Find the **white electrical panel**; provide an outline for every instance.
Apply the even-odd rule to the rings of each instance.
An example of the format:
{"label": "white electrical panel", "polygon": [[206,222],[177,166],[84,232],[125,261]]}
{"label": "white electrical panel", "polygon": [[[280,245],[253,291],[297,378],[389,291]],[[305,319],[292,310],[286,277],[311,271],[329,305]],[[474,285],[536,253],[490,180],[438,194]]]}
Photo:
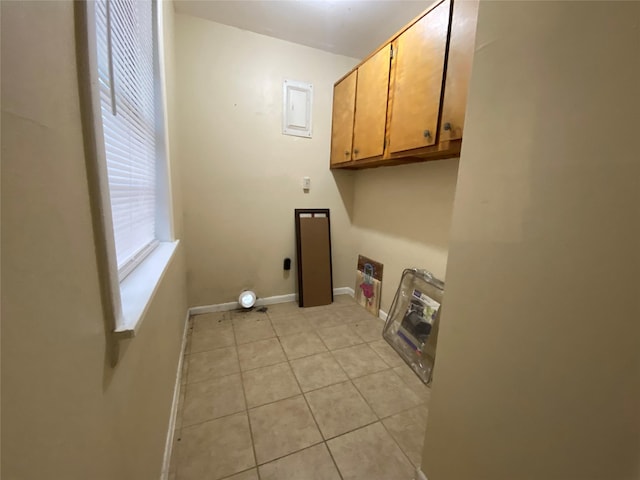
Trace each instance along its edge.
{"label": "white electrical panel", "polygon": [[283,85],[283,134],[311,138],[312,134],[312,115],[313,93],[313,85],[309,83],[301,82],[290,80],[284,80]]}

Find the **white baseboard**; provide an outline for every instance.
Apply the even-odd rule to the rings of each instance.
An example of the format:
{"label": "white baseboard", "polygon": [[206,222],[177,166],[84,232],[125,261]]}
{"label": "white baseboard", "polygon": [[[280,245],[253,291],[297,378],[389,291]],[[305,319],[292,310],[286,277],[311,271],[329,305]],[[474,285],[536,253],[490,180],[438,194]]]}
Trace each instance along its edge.
{"label": "white baseboard", "polygon": [[[188,310],[190,315],[197,315],[201,314],[235,310],[241,307],[238,302],[228,302],[226,303],[192,307]],[[295,293],[261,298],[256,299],[256,306],[262,306],[296,301],[297,297]],[[353,297],[354,295],[354,290],[348,287],[333,288],[333,295],[343,295],[347,294]]]}
{"label": "white baseboard", "polygon": [[[174,390],[173,401],[170,416],[162,468],[160,480],[168,480],[175,428],[179,398],[181,384],[182,366],[186,345],[187,334],[189,322],[189,317],[192,315],[234,310],[240,307],[238,302],[228,302],[226,303],[192,307],[188,309],[187,315],[184,326],[182,342]],[[295,293],[256,299],[256,306],[268,305],[295,301],[297,297]],[[354,288],[349,287],[338,287],[333,290],[333,295],[346,295],[355,296]],[[416,480],[428,480],[418,467],[416,470]],[[386,322],[388,314],[379,309],[379,318]]]}
{"label": "white baseboard", "polygon": [[177,415],[183,366],[184,355],[186,346],[190,312],[188,310],[184,325],[182,341],[175,382],[172,405],[170,415],[162,467],[160,480],[168,480],[171,460],[175,428]]}
{"label": "white baseboard", "polygon": [[381,310],[379,310],[379,318],[386,322],[388,316],[387,312],[385,312]]}
{"label": "white baseboard", "polygon": [[354,289],[350,287],[340,287],[338,288],[334,288],[333,291],[334,296],[337,295],[349,295],[354,298],[355,294]]}
{"label": "white baseboard", "polygon": [[189,307],[189,315],[196,315],[224,311],[228,311],[233,310],[239,308],[239,302],[229,302],[227,303],[217,304],[201,306]]}
{"label": "white baseboard", "polygon": [[258,298],[256,301],[256,306],[270,305],[274,304],[292,302],[296,301],[297,296],[294,292],[293,294],[288,294],[276,296],[267,297],[263,298]]}
{"label": "white baseboard", "polygon": [[415,480],[428,480],[425,474],[421,471],[420,467],[417,467],[416,470],[415,476]]}

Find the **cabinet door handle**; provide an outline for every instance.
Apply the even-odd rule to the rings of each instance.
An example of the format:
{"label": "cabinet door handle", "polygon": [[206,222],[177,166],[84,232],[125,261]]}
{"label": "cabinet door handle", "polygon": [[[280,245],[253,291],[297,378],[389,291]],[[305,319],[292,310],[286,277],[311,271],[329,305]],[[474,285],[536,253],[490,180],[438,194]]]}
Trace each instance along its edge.
{"label": "cabinet door handle", "polygon": [[356,156],[359,152],[359,150],[358,149],[354,149],[354,153]]}
{"label": "cabinet door handle", "polygon": [[432,137],[431,136],[430,130],[424,130],[423,135],[426,138]]}
{"label": "cabinet door handle", "polygon": [[444,125],[444,130],[446,131],[450,131],[452,128],[451,123],[447,122]]}
{"label": "cabinet door handle", "polygon": [[349,156],[349,151],[345,151],[345,156]]}

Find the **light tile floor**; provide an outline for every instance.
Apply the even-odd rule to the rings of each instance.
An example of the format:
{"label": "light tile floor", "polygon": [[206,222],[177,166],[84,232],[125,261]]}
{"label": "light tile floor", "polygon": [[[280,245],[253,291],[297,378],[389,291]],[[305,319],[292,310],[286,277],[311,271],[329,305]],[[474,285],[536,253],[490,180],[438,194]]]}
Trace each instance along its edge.
{"label": "light tile floor", "polygon": [[265,312],[224,312],[194,316],[190,319],[169,480],[410,480],[420,462],[430,392],[381,337],[383,322],[368,313],[347,296],[337,296],[332,305],[302,309],[293,303],[270,305]]}

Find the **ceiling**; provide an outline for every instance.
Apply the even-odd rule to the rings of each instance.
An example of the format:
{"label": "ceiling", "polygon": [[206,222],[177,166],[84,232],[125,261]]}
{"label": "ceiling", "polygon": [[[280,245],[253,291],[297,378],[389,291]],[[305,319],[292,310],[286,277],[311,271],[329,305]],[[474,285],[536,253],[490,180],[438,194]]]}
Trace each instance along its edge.
{"label": "ceiling", "polygon": [[190,15],[334,53],[361,59],[365,57],[408,22],[431,4],[432,0],[300,0],[296,1],[286,0],[249,1],[243,0],[230,1],[224,0],[174,0],[176,12]]}

